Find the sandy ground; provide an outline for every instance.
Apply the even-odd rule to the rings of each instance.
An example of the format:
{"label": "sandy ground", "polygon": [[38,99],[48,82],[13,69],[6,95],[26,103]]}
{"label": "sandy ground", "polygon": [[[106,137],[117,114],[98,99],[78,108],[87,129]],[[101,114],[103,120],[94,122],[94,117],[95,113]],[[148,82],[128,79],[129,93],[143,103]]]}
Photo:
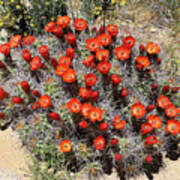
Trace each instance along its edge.
{"label": "sandy ground", "polygon": [[[10,128],[4,131],[0,131],[0,180],[27,180],[30,179],[26,176],[28,176],[27,169],[28,171],[28,165],[30,161],[29,154],[26,149],[22,146],[19,138],[18,137],[17,133],[11,130],[13,129]],[[165,159],[165,161],[167,165],[167,167],[160,172],[160,174],[154,176],[155,178],[153,179],[158,180],[180,180],[179,171],[180,173],[180,160],[178,161],[171,161],[167,159]],[[118,180],[115,174],[110,175],[112,176],[106,176],[102,179],[107,180]],[[137,178],[137,180],[144,180],[148,179],[144,176],[140,176],[142,177]]]}

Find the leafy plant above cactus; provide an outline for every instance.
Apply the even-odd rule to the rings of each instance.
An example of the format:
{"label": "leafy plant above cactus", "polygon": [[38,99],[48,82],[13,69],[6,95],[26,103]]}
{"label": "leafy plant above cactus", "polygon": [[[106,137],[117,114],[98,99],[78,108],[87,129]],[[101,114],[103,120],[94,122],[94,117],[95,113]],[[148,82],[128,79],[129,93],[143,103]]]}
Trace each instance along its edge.
{"label": "leafy plant above cactus", "polygon": [[[158,171],[163,164],[162,159],[163,151],[172,159],[178,159],[178,141],[180,129],[178,102],[178,89],[176,72],[169,73],[161,69],[164,63],[163,54],[159,44],[151,41],[145,45],[139,44],[133,36],[129,34],[123,35],[117,25],[110,25],[100,28],[94,26],[91,30],[84,19],[78,18],[73,21],[69,16],[58,16],[56,21],[47,22],[44,35],[36,37],[29,35],[23,38],[19,35],[13,36],[9,42],[0,45],[0,52],[4,55],[4,59],[0,63],[1,75],[0,102],[0,115],[3,130],[10,125],[19,132],[23,142],[39,161],[48,163],[47,167],[55,174],[62,169],[76,173],[83,169],[90,176],[99,176],[103,173],[111,174],[114,167],[119,177],[123,178],[145,173],[149,176]],[[62,179],[68,179],[64,175]]]}

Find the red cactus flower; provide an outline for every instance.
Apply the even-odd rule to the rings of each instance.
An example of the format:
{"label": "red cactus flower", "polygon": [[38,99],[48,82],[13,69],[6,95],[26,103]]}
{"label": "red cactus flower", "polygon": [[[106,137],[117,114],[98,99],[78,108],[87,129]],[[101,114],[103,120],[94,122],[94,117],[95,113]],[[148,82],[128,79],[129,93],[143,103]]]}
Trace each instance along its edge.
{"label": "red cactus flower", "polygon": [[28,35],[23,38],[23,43],[26,45],[32,45],[35,41],[35,37],[31,35]]}
{"label": "red cactus flower", "polygon": [[156,90],[158,88],[158,84],[152,84],[152,90]]}
{"label": "red cactus flower", "polygon": [[173,93],[177,93],[179,89],[179,87],[173,87],[172,90]]}
{"label": "red cactus flower", "polygon": [[174,119],[169,119],[171,120],[168,120],[167,124],[165,128],[165,129],[167,132],[173,134],[171,135],[176,135],[180,133],[180,122],[179,121]]}
{"label": "red cactus flower", "polygon": [[102,109],[95,107],[94,107],[90,109],[89,114],[89,119],[92,121],[90,122],[102,121],[104,111]]}
{"label": "red cactus flower", "polygon": [[119,141],[118,140],[117,138],[112,138],[110,142],[112,146],[113,146],[117,145]]}
{"label": "red cactus flower", "polygon": [[68,83],[72,83],[76,81],[76,71],[73,69],[69,68],[63,75],[62,77],[64,82]]}
{"label": "red cactus flower", "polygon": [[98,150],[103,150],[105,147],[106,143],[104,137],[100,135],[101,136],[96,137],[93,141],[95,149]]}
{"label": "red cactus flower", "polygon": [[41,48],[40,46],[38,50],[39,52],[43,58],[48,59],[49,57],[49,50],[48,46],[44,45],[41,46]]}
{"label": "red cactus flower", "polygon": [[5,91],[4,90],[4,89],[0,87],[0,100],[1,100],[9,96],[9,94]]}
{"label": "red cactus flower", "polygon": [[145,123],[141,125],[141,133],[144,134],[150,133],[153,129],[152,125],[149,123]]}
{"label": "red cactus flower", "polygon": [[46,108],[50,107],[52,102],[51,101],[51,100],[50,96],[49,96],[45,94],[46,95],[41,96],[39,100],[39,103],[41,107],[45,109]]}
{"label": "red cactus flower", "polygon": [[65,65],[58,65],[56,68],[55,73],[59,76],[63,76],[64,73],[67,72],[68,68],[69,70],[69,66]]}
{"label": "red cactus flower", "polygon": [[91,38],[93,39],[86,40],[87,45],[86,48],[92,52],[96,52],[98,49],[99,51],[99,49],[101,45],[101,44],[98,40],[97,38]]}
{"label": "red cactus flower", "polygon": [[48,32],[53,32],[54,28],[56,27],[56,23],[52,21],[50,22],[48,22],[45,26],[44,30]]}
{"label": "red cactus flower", "polygon": [[107,130],[109,125],[108,122],[102,122],[104,123],[100,123],[99,126],[99,130],[102,131],[106,131]]}
{"label": "red cactus flower", "polygon": [[41,58],[38,56],[37,56],[33,57],[33,58],[30,62],[31,69],[32,71],[39,70],[42,66]]}
{"label": "red cactus flower", "polygon": [[74,26],[77,32],[78,31],[82,31],[86,29],[87,27],[87,23],[84,19],[78,18],[76,18],[74,22]]}
{"label": "red cactus flower", "polygon": [[171,118],[176,117],[179,115],[180,111],[178,108],[176,108],[174,104],[172,104],[168,106],[165,110],[166,117],[167,116]]}
{"label": "red cactus flower", "polygon": [[104,49],[100,49],[96,51],[96,58],[100,61],[107,61],[109,57],[109,50]]}
{"label": "red cactus flower", "polygon": [[150,112],[155,108],[155,105],[153,104],[149,105],[146,107],[146,109],[149,113]]}
{"label": "red cactus flower", "polygon": [[121,130],[124,129],[125,125],[126,125],[126,121],[124,120],[120,120],[120,115],[116,115],[115,117],[114,115],[114,118],[112,122],[113,127],[117,130]]}
{"label": "red cactus flower", "polygon": [[72,63],[71,60],[71,58],[66,56],[63,56],[59,58],[58,65],[64,65],[69,67]]}
{"label": "red cactus flower", "polygon": [[128,36],[124,38],[123,41],[123,46],[127,47],[128,48],[133,48],[135,44],[135,40],[132,36]]}
{"label": "red cactus flower", "polygon": [[93,55],[89,55],[86,59],[83,60],[83,64],[87,67],[92,67],[94,64],[94,56]]}
{"label": "red cactus flower", "polygon": [[111,67],[111,63],[110,63],[107,61],[102,61],[104,62],[99,62],[97,68],[101,73],[106,75],[107,73],[108,75],[108,71],[109,72]]}
{"label": "red cactus flower", "polygon": [[89,116],[89,112],[92,108],[92,105],[88,103],[84,103],[81,108],[81,112],[82,116],[85,116],[83,117],[88,118]]}
{"label": "red cactus flower", "polygon": [[56,59],[57,58],[51,57],[53,58],[50,58],[49,62],[55,69],[57,67],[58,63]]}
{"label": "red cactus flower", "polygon": [[111,36],[109,34],[103,33],[104,34],[100,34],[98,37],[98,40],[100,43],[101,44],[105,47],[106,47],[111,44],[112,40],[111,41]]}
{"label": "red cactus flower", "polygon": [[61,16],[57,17],[57,22],[55,22],[63,28],[67,28],[69,26],[71,19],[69,16]]}
{"label": "red cactus flower", "polygon": [[86,74],[86,75],[84,79],[86,86],[90,87],[95,85],[97,81],[97,79],[95,75],[93,74],[90,73]]}
{"label": "red cactus flower", "polygon": [[59,144],[60,146],[60,151],[64,153],[67,153],[71,151],[72,150],[72,146],[70,141],[67,139],[65,140],[64,140]]}
{"label": "red cactus flower", "polygon": [[20,97],[15,96],[15,97],[12,98],[12,102],[15,104],[19,104],[23,103],[23,99]]}
{"label": "red cactus flower", "polygon": [[84,129],[88,128],[89,125],[87,121],[83,120],[80,122],[79,121],[79,125],[78,123],[79,127],[80,127]]}
{"label": "red cactus flower", "polygon": [[85,87],[81,87],[79,90],[79,95],[82,99],[86,100],[90,98],[92,90],[91,92],[91,89]]}
{"label": "red cactus flower", "polygon": [[92,101],[96,101],[97,100],[99,96],[99,92],[97,91],[92,91],[91,93],[90,100]]}
{"label": "red cactus flower", "polygon": [[136,119],[142,118],[146,113],[145,106],[144,105],[140,103],[135,103],[137,104],[133,104],[131,107],[131,113],[133,117],[136,117]]}
{"label": "red cactus flower", "polygon": [[0,51],[3,55],[7,56],[10,55],[10,47],[9,43],[5,43],[5,44],[0,45]]}
{"label": "red cactus flower", "polygon": [[142,51],[146,50],[145,49],[144,45],[142,44],[139,45],[139,50]]}
{"label": "red cactus flower", "polygon": [[66,40],[70,45],[75,46],[76,44],[76,36],[74,34],[70,33],[68,33],[65,37]]}
{"label": "red cactus flower", "polygon": [[150,62],[148,58],[149,57],[142,56],[138,56],[136,59],[136,65],[139,70],[141,70],[150,66]]}
{"label": "red cactus flower", "polygon": [[47,115],[53,120],[60,120],[60,115],[59,114],[55,112],[52,112]]}
{"label": "red cactus flower", "polygon": [[2,112],[0,112],[0,119],[3,119],[5,116],[6,115]]}
{"label": "red cactus flower", "polygon": [[23,90],[28,93],[30,91],[30,87],[28,82],[26,81],[22,81],[20,84]]}
{"label": "red cactus flower", "polygon": [[157,104],[160,108],[164,109],[168,107],[171,103],[168,97],[164,96],[165,95],[160,95],[158,99],[157,100]]}
{"label": "red cactus flower", "polygon": [[104,26],[100,26],[99,30],[99,34],[101,34],[105,32],[105,30]]}
{"label": "red cactus flower", "polygon": [[118,154],[115,154],[114,157],[116,161],[120,162],[122,158],[122,156],[119,152]]}
{"label": "red cactus flower", "polygon": [[150,123],[152,126],[152,128],[157,129],[161,128],[162,124],[162,122],[159,116],[157,115],[149,115],[147,119],[148,123]]}
{"label": "red cactus flower", "polygon": [[170,87],[171,86],[167,85],[163,87],[163,91],[164,93],[168,93],[170,89]]}
{"label": "red cactus flower", "polygon": [[112,36],[116,36],[118,33],[118,27],[119,26],[110,24],[106,27],[106,31]]}
{"label": "red cactus flower", "polygon": [[115,74],[111,75],[111,80],[114,86],[116,86],[121,83],[122,79],[118,74]]}
{"label": "red cactus flower", "polygon": [[121,61],[126,60],[130,58],[130,51],[131,53],[130,49],[127,48],[123,46],[122,46],[115,48],[115,54],[118,60],[123,60]]}
{"label": "red cactus flower", "polygon": [[71,61],[74,57],[74,49],[72,48],[67,48],[66,51],[66,56],[71,58]]}
{"label": "red cactus flower", "polygon": [[62,37],[63,35],[63,31],[61,26],[56,26],[52,29],[52,33],[56,36],[58,37]]}
{"label": "red cactus flower", "polygon": [[120,93],[122,97],[124,97],[128,96],[130,92],[128,88],[122,88]]}
{"label": "red cactus flower", "polygon": [[28,49],[24,49],[22,52],[22,56],[23,58],[26,62],[30,62],[32,58],[32,56],[29,50]]}
{"label": "red cactus flower", "polygon": [[152,157],[149,155],[148,154],[145,158],[145,161],[148,163],[152,162]]}
{"label": "red cactus flower", "polygon": [[72,99],[68,102],[67,106],[68,104],[68,109],[69,109],[71,113],[79,113],[81,110],[81,104],[79,100],[75,98],[70,98]]}
{"label": "red cactus flower", "polygon": [[32,106],[32,110],[36,110],[36,109],[40,108],[40,105],[38,101],[37,101],[35,102],[34,102]]}
{"label": "red cactus flower", "polygon": [[152,136],[148,136],[145,140],[146,145],[150,145],[149,146],[156,144],[158,141],[157,137],[154,135],[150,135]]}
{"label": "red cactus flower", "polygon": [[151,55],[155,54],[158,54],[160,52],[160,48],[159,48],[158,44],[154,44],[153,42],[149,42],[146,46],[146,48],[145,48],[148,54],[153,54]]}
{"label": "red cactus flower", "polygon": [[156,63],[160,64],[162,61],[162,59],[161,58],[157,58],[156,61]]}
{"label": "red cactus flower", "polygon": [[32,92],[32,96],[33,95],[36,97],[40,97],[41,95],[39,91],[37,90],[32,90],[31,94]]}
{"label": "red cactus flower", "polygon": [[12,48],[16,48],[20,46],[21,46],[21,35],[15,35],[12,37],[11,38],[9,42],[10,47]]}

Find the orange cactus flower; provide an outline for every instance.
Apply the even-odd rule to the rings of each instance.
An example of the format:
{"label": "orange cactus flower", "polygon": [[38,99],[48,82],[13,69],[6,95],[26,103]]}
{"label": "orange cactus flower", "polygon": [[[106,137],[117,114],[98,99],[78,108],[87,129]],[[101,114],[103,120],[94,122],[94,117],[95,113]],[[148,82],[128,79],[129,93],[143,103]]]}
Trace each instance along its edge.
{"label": "orange cactus flower", "polygon": [[102,109],[95,107],[91,108],[91,110],[89,112],[89,119],[92,121],[90,122],[102,121],[104,111]]}
{"label": "orange cactus flower", "polygon": [[171,106],[171,103],[168,97],[163,95],[161,95],[157,100],[157,104],[160,108],[164,109],[168,107],[170,104]]}
{"label": "orange cactus flower", "polygon": [[51,106],[51,100],[50,96],[49,96],[45,94],[46,95],[41,96],[39,100],[39,105],[43,108],[45,109]]}
{"label": "orange cactus flower", "polygon": [[145,106],[144,105],[140,103],[135,103],[137,104],[133,104],[131,107],[131,113],[133,117],[136,117],[136,119],[142,118],[146,113]]}
{"label": "orange cactus flower", "polygon": [[65,37],[66,41],[71,45],[74,46],[76,43],[76,36],[72,33],[68,33]]}
{"label": "orange cactus flower", "polygon": [[42,46],[38,48],[38,50],[42,57],[46,59],[49,58],[49,50],[48,46],[44,45],[42,45]]}
{"label": "orange cactus flower", "polygon": [[146,48],[145,48],[148,54],[152,54],[151,55],[160,53],[160,49],[158,45],[159,44],[154,44],[153,42],[149,42],[146,46]]}
{"label": "orange cactus flower", "polygon": [[50,22],[49,22],[45,25],[44,30],[48,32],[53,32],[54,28],[56,27],[56,23],[52,21]]}
{"label": "orange cactus flower", "polygon": [[64,140],[59,144],[60,146],[60,151],[64,153],[67,153],[71,151],[72,150],[72,146],[70,141],[67,139],[65,140]]}
{"label": "orange cactus flower", "polygon": [[170,104],[167,108],[166,110],[165,108],[165,114],[169,117],[171,118],[176,117],[179,115],[180,111],[178,108],[177,109],[173,103],[171,106]]}
{"label": "orange cactus flower", "polygon": [[158,140],[156,136],[154,135],[150,135],[152,136],[148,136],[145,140],[146,145],[149,145],[150,146],[155,144],[158,143]]}
{"label": "orange cactus flower", "polygon": [[63,56],[59,58],[58,64],[61,65],[65,65],[69,67],[72,63],[71,60],[71,58],[66,56]]}
{"label": "orange cactus flower", "polygon": [[63,30],[61,26],[55,26],[52,31],[52,33],[58,37],[62,37],[63,35]]}
{"label": "orange cactus flower", "polygon": [[96,150],[103,150],[105,148],[105,144],[106,144],[105,140],[103,136],[99,136],[97,137],[93,140],[94,146]]}
{"label": "orange cactus flower", "polygon": [[145,123],[141,125],[141,133],[145,134],[150,133],[153,129],[152,125],[149,123]]}
{"label": "orange cactus flower", "polygon": [[124,129],[125,125],[126,125],[126,121],[124,120],[120,120],[120,115],[116,115],[113,120],[112,123],[113,127],[118,130],[120,130]]}
{"label": "orange cactus flower", "polygon": [[86,29],[87,27],[87,22],[83,19],[80,18],[76,18],[74,22],[74,26],[77,31],[82,31]]}
{"label": "orange cactus flower", "polygon": [[112,36],[116,36],[118,33],[118,27],[119,26],[110,24],[106,27],[106,31]]}
{"label": "orange cactus flower", "polygon": [[107,61],[109,57],[109,50],[103,49],[98,49],[100,50],[96,51],[96,58],[100,61]]}
{"label": "orange cactus flower", "polygon": [[101,44],[98,40],[97,38],[91,38],[93,39],[86,40],[86,44],[87,44],[86,48],[92,52],[96,52],[98,49],[99,51],[99,49],[101,45]]}
{"label": "orange cactus flower", "polygon": [[67,72],[68,68],[69,70],[69,66],[65,65],[58,65],[56,68],[55,73],[59,76],[63,76],[64,73]]}
{"label": "orange cactus flower", "polygon": [[136,65],[139,70],[143,70],[141,69],[146,68],[150,66],[150,62],[148,58],[149,57],[142,56],[138,56],[136,59]]}
{"label": "orange cactus flower", "polygon": [[67,105],[69,110],[70,110],[71,113],[79,113],[81,110],[81,103],[78,99],[74,98],[71,98],[71,99],[68,103]]}
{"label": "orange cactus flower", "polygon": [[88,103],[84,103],[82,106],[81,111],[82,116],[85,116],[83,117],[88,118],[89,117],[89,113],[92,108],[92,105]]}
{"label": "orange cactus flower", "polygon": [[79,95],[82,99],[87,100],[89,98],[90,98],[92,90],[91,92],[91,89],[85,87],[81,87],[79,90]]}
{"label": "orange cactus flower", "polygon": [[102,61],[104,62],[99,62],[97,67],[98,71],[102,73],[103,74],[108,74],[108,72],[109,72],[111,67],[111,63],[110,63],[107,61]]}
{"label": "orange cactus flower", "polygon": [[135,40],[132,36],[128,36],[124,38],[123,41],[123,46],[127,47],[128,48],[133,48],[135,44]]}
{"label": "orange cactus flower", "polygon": [[172,119],[170,121],[169,119],[165,128],[165,129],[167,132],[173,134],[171,135],[176,135],[180,133],[180,122],[178,120]]}
{"label": "orange cactus flower", "polygon": [[35,37],[31,35],[28,35],[23,38],[23,43],[26,45],[32,45],[35,41]]}
{"label": "orange cactus flower", "polygon": [[67,28],[69,26],[71,19],[69,16],[61,16],[57,17],[57,22],[55,22],[63,28]]}
{"label": "orange cactus flower", "polygon": [[97,79],[95,75],[93,74],[90,73],[86,74],[86,75],[84,79],[86,86],[90,87],[95,85],[97,81]]}
{"label": "orange cactus flower", "polygon": [[11,38],[9,42],[10,47],[12,48],[16,48],[20,46],[21,46],[21,35],[15,35],[12,37]]}
{"label": "orange cactus flower", "polygon": [[0,45],[0,51],[3,55],[8,56],[10,53],[10,47],[9,43],[5,43],[5,44]]}
{"label": "orange cactus flower", "polygon": [[30,62],[31,70],[34,71],[40,69],[42,66],[41,58],[38,56],[37,56],[33,57],[33,58]]}
{"label": "orange cactus flower", "polygon": [[120,61],[126,60],[130,58],[130,51],[131,53],[130,49],[127,48],[123,46],[121,46],[116,48],[115,49],[115,54],[118,60],[122,60]]}
{"label": "orange cactus flower", "polygon": [[76,81],[76,71],[73,69],[69,68],[63,75],[62,77],[64,82],[68,83],[72,83]]}
{"label": "orange cactus flower", "polygon": [[152,125],[152,128],[157,129],[161,128],[162,124],[162,122],[159,116],[157,115],[149,115],[147,119],[148,123]]}
{"label": "orange cactus flower", "polygon": [[83,64],[87,67],[92,67],[94,64],[94,56],[93,55],[89,55],[86,59],[83,60]]}
{"label": "orange cactus flower", "polygon": [[111,36],[109,34],[103,33],[104,34],[100,34],[98,37],[98,41],[105,47],[111,44],[112,40],[111,41]]}

